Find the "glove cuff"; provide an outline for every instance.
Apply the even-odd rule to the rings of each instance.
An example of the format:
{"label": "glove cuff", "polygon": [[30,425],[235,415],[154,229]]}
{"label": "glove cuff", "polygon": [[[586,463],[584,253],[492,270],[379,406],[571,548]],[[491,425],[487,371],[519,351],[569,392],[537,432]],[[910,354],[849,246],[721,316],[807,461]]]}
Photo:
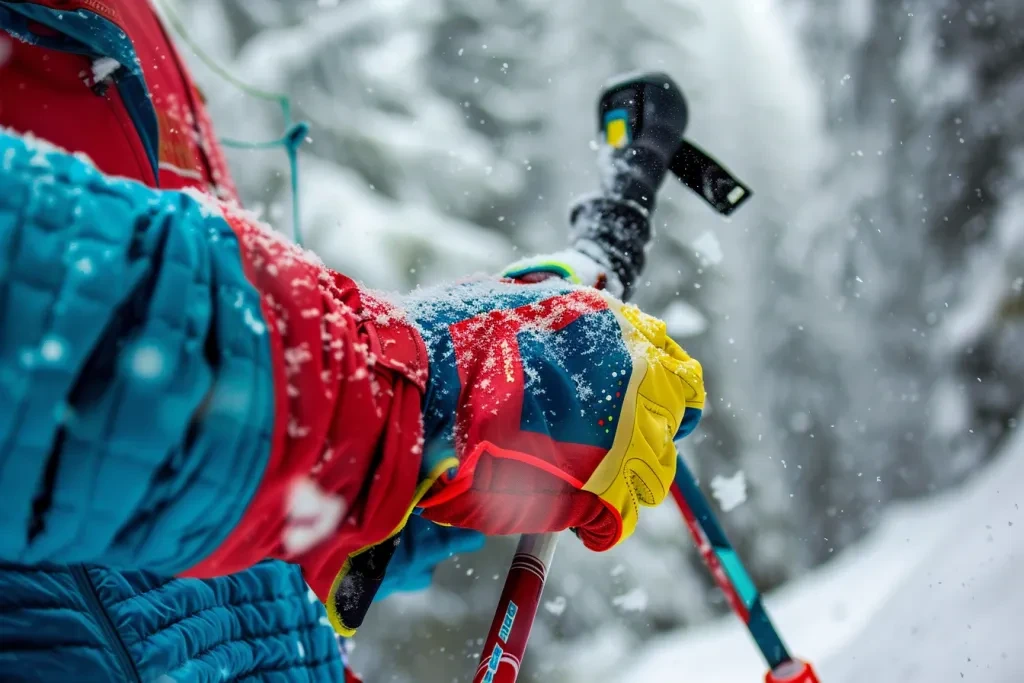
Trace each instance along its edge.
{"label": "glove cuff", "polygon": [[613,271],[607,258],[599,246],[586,240],[582,240],[572,249],[567,249],[552,254],[536,256],[521,260],[512,264],[502,273],[502,277],[529,282],[532,275],[551,275],[573,283],[605,290],[616,296],[621,296],[624,287],[617,274]]}

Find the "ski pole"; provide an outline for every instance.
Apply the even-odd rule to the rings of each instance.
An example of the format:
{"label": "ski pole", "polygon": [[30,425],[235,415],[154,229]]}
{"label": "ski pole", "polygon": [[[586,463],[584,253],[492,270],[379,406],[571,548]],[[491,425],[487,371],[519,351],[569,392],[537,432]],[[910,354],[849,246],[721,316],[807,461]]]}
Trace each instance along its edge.
{"label": "ski pole", "polygon": [[477,683],[514,683],[518,677],[521,663],[539,606],[548,571],[558,542],[558,535],[554,533],[522,535],[512,561],[473,681]]}
{"label": "ski pole", "polygon": [[769,668],[765,678],[766,683],[820,683],[811,665],[791,656],[764,608],[761,595],[738,555],[732,546],[682,456],[677,453],[677,470],[671,492],[694,539],[706,566],[734,612],[743,621]]}
{"label": "ski pole", "polygon": [[[522,535],[513,560],[483,648],[473,683],[515,683],[528,642],[557,542],[557,534]],[[665,106],[675,95],[681,103],[679,128],[686,129],[686,105],[678,86],[665,74],[637,73],[613,79],[604,88],[598,101],[598,125],[606,141],[617,138],[628,143],[642,134],[646,122],[656,126],[662,123],[657,120],[673,112],[673,106]],[[681,140],[668,168],[681,182],[699,195],[720,214],[728,216],[752,196],[751,190],[714,159],[687,140]],[[768,683],[791,683],[785,679]],[[653,91],[645,86],[656,85]]]}

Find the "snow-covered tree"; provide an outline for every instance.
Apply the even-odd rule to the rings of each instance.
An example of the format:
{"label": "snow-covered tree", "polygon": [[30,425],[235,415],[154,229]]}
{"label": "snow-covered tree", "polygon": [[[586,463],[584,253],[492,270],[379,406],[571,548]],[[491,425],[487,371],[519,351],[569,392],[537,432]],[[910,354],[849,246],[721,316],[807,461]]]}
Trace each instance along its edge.
{"label": "snow-covered tree", "polygon": [[850,414],[857,427],[850,439],[865,481],[856,486],[862,505],[930,492],[959,480],[985,460],[1013,422],[1024,400],[1021,381],[1024,365],[1018,352],[1022,331],[1018,310],[1021,264],[1024,135],[1016,123],[1024,109],[1020,64],[1024,58],[1024,10],[1017,2],[895,2],[795,3],[822,85],[835,152],[821,186],[819,207],[803,217],[814,224],[807,250],[811,260],[831,259],[836,266],[815,279],[845,309],[844,317],[862,328],[857,345],[843,351],[844,375],[857,382]]}

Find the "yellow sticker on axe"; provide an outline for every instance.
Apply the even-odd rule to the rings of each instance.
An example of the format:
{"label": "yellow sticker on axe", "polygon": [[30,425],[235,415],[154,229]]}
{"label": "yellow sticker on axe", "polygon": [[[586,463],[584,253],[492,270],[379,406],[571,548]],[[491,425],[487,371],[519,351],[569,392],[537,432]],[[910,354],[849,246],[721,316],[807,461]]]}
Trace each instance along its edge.
{"label": "yellow sticker on axe", "polygon": [[627,110],[621,109],[616,109],[605,114],[605,125],[604,125],[607,144],[615,148],[623,148],[631,142],[631,137],[629,127]]}

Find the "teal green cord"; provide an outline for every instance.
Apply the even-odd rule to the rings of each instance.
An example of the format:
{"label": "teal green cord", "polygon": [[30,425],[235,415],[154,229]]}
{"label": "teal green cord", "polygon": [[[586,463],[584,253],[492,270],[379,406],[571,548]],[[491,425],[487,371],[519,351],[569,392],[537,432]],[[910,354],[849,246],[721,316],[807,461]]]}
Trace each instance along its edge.
{"label": "teal green cord", "polygon": [[309,134],[309,125],[305,122],[290,124],[284,136],[276,140],[264,142],[251,142],[241,141],[225,138],[220,141],[226,146],[241,149],[257,150],[284,147],[288,158],[292,199],[293,227],[293,239],[296,244],[302,245],[301,232],[299,228],[300,222],[298,150]]}
{"label": "teal green cord", "polygon": [[274,101],[280,106],[285,126],[285,133],[280,139],[264,142],[251,142],[224,138],[220,141],[226,146],[239,149],[262,150],[278,147],[284,148],[288,158],[292,199],[293,229],[292,237],[296,244],[301,246],[299,177],[298,154],[299,149],[308,136],[310,127],[304,120],[293,124],[291,112],[291,101],[287,95],[260,89],[244,82],[234,76],[218,63],[195,42],[191,38],[182,21],[163,0],[156,0],[157,6],[172,26],[174,30],[208,68],[221,78],[249,96],[267,101]]}

